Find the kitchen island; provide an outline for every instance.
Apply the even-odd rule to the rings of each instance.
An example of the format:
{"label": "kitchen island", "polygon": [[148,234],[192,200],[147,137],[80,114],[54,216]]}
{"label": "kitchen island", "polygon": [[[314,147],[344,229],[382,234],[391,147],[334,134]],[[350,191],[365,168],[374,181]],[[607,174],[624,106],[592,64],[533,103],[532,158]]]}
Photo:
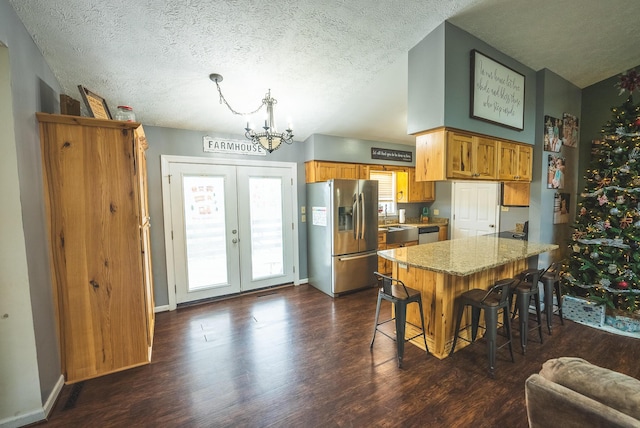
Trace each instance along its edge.
{"label": "kitchen island", "polygon": [[[499,279],[512,277],[528,268],[528,258],[548,251],[558,249],[558,245],[533,242],[489,236],[479,236],[379,251],[378,255],[393,262],[393,277],[403,281],[407,286],[421,291],[423,304],[427,343],[431,353],[441,359],[447,357],[454,337],[455,319],[455,299],[466,291],[475,288],[487,289]],[[419,311],[416,305],[410,305],[407,309],[407,321],[415,325],[420,325]],[[460,349],[466,345],[466,341],[459,341],[456,350]],[[411,334],[411,326],[407,325],[407,335]],[[468,324],[465,313],[462,325]],[[423,348],[417,340],[414,345]]]}

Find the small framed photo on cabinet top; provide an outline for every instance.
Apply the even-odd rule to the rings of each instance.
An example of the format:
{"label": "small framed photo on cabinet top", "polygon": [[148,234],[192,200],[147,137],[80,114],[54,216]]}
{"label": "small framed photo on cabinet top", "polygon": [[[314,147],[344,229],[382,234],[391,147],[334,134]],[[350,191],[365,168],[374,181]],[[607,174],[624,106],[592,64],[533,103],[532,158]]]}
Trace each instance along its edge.
{"label": "small framed photo on cabinet top", "polygon": [[81,85],[78,85],[78,88],[86,105],[88,110],[92,117],[102,119],[112,119],[112,117],[106,102],[104,98],[103,98],[91,91]]}

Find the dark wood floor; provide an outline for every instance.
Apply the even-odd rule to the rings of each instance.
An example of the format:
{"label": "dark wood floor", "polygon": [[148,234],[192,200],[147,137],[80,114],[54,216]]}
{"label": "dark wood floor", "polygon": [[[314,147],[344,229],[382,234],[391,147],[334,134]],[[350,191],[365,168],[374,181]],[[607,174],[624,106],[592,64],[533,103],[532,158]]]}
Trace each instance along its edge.
{"label": "dark wood floor", "polygon": [[553,336],[544,335],[544,344],[530,342],[526,356],[521,355],[517,346],[515,364],[510,361],[506,348],[499,350],[496,379],[488,379],[484,341],[463,349],[450,358],[439,360],[410,345],[406,347],[404,369],[397,368],[393,342],[381,335],[377,337],[372,353],[369,348],[376,302],[376,290],[372,289],[333,299],[306,285],[279,289],[157,314],[155,341],[152,361],[150,365],[64,387],[46,426],[57,427],[93,426],[98,427],[403,427],[527,427],[523,382],[529,375],[540,370],[541,364],[548,359],[561,356],[577,356],[599,365],[640,378],[640,341],[612,334],[566,321],[563,327],[555,316]]}

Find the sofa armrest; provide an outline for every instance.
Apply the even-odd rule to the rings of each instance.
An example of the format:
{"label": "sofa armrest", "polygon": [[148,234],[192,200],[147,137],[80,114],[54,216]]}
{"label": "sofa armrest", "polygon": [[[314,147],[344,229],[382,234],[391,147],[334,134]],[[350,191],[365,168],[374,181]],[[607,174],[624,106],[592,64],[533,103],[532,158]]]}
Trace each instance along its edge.
{"label": "sofa armrest", "polygon": [[549,360],[543,364],[542,369],[539,374],[549,380],[563,386],[634,418],[640,421],[640,381],[624,374],[591,364],[583,359],[571,357],[562,357]]}
{"label": "sofa armrest", "polygon": [[529,427],[534,428],[560,427],[567,428],[602,427],[639,427],[639,421],[617,410],[574,391],[566,387],[551,381],[538,374],[533,374],[525,381],[525,397]]}

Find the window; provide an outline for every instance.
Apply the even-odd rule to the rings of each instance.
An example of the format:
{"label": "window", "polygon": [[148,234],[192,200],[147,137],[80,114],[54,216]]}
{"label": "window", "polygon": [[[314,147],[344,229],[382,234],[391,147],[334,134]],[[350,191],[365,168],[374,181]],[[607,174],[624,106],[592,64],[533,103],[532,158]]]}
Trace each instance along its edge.
{"label": "window", "polygon": [[379,215],[391,215],[396,214],[395,190],[396,186],[396,176],[394,172],[386,171],[370,171],[370,179],[378,181],[378,211]]}

